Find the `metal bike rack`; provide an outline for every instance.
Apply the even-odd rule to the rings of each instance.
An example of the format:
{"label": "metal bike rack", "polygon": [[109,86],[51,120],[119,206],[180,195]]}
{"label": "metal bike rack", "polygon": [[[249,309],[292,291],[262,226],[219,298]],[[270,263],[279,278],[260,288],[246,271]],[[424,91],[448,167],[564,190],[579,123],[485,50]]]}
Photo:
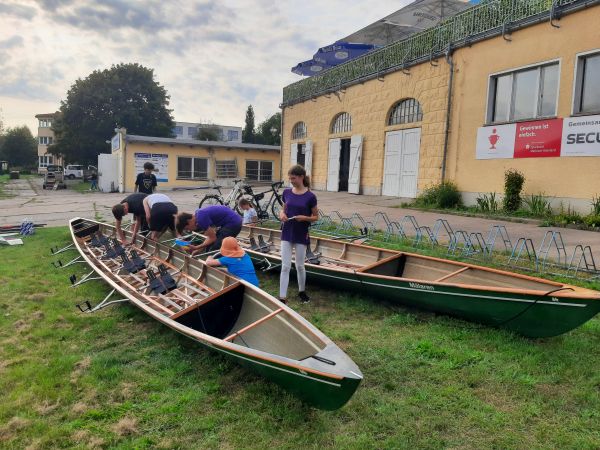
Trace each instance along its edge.
{"label": "metal bike rack", "polygon": [[571,276],[577,278],[580,271],[582,271],[592,275],[592,278],[599,278],[600,274],[597,268],[590,246],[583,246],[582,244],[578,244],[575,248],[572,255],[567,268],[567,276]]}
{"label": "metal bike rack", "polygon": [[[538,254],[541,260],[541,272],[545,272],[547,264],[559,267],[567,267],[567,260],[566,251],[561,233],[558,231],[550,230],[545,233],[539,248],[538,249]],[[552,249],[556,251],[557,257],[557,263],[549,263],[547,260],[549,253]]]}
{"label": "metal bike rack", "polygon": [[538,271],[539,265],[539,261],[533,242],[530,238],[520,237],[515,244],[510,257],[508,261],[508,265],[514,267],[519,267],[523,269],[530,269],[529,267],[523,266],[519,266],[518,263],[523,255],[524,250],[526,254],[529,261],[534,263],[536,272]]}

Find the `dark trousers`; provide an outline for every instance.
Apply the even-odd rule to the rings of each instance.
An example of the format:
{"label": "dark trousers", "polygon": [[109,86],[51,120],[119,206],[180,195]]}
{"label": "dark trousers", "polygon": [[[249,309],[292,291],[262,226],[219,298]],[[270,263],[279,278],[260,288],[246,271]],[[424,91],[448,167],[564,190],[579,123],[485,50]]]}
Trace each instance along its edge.
{"label": "dark trousers", "polygon": [[222,244],[222,240],[227,237],[237,237],[241,230],[242,226],[240,220],[240,224],[235,226],[225,226],[218,229],[216,233],[216,240],[207,251],[215,251],[220,249]]}

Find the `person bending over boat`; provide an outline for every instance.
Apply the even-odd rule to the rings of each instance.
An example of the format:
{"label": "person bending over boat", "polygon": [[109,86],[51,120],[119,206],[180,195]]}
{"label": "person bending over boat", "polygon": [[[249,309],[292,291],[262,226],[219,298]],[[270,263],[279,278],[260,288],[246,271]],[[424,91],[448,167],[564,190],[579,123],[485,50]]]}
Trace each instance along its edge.
{"label": "person bending over boat", "polygon": [[148,222],[151,233],[150,239],[158,240],[163,233],[164,233],[168,227],[175,236],[175,218],[178,211],[177,206],[173,203],[169,197],[164,194],[152,194],[145,197],[143,201],[146,219]]}
{"label": "person bending over boat", "polygon": [[279,217],[282,222],[281,243],[281,258],[282,262],[280,278],[280,299],[283,303],[287,303],[287,294],[292,257],[292,248],[295,252],[295,263],[297,274],[300,300],[304,303],[311,301],[305,290],[306,279],[305,262],[307,247],[310,243],[309,234],[309,225],[318,219],[317,197],[310,190],[310,179],[302,165],[294,165],[288,170],[288,175],[292,188],[284,189],[283,196],[284,205],[280,212]]}
{"label": "person bending over boat", "polygon": [[259,282],[251,259],[240,246],[237,240],[233,237],[225,237],[222,241],[220,249],[220,257],[209,256],[206,261],[207,265],[214,267],[222,266],[227,268],[228,272],[258,287],[259,287]]}
{"label": "person bending over boat", "polygon": [[144,198],[149,194],[141,193],[135,193],[128,196],[118,204],[113,206],[112,213],[116,220],[115,225],[118,236],[123,245],[127,244],[124,234],[121,227],[122,218],[129,213],[133,214],[134,222],[134,227],[132,233],[132,238],[130,243],[133,244],[139,231],[148,231],[148,225],[146,221],[146,215],[143,203]]}
{"label": "person bending over boat", "polygon": [[198,231],[206,236],[206,240],[198,245],[189,245],[184,248],[191,252],[192,255],[209,251],[214,251],[219,249],[224,238],[229,237],[235,237],[240,233],[242,225],[242,219],[237,213],[226,206],[222,205],[213,205],[201,209],[197,209],[193,215],[191,214],[182,212],[177,217],[177,231],[180,236],[185,231]]}

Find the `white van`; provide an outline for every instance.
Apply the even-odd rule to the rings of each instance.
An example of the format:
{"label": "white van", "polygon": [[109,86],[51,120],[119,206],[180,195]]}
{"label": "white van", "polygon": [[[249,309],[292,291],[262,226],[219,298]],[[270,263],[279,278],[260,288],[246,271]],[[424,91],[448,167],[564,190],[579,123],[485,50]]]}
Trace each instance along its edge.
{"label": "white van", "polygon": [[70,179],[80,178],[83,179],[84,177],[84,166],[80,165],[67,165],[65,170],[64,173],[64,177]]}

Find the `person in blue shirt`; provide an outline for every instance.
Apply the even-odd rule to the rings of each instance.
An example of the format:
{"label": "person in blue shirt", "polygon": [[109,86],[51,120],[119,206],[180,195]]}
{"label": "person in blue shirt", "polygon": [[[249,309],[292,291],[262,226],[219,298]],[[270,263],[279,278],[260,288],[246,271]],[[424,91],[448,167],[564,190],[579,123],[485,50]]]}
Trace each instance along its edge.
{"label": "person in blue shirt", "polygon": [[193,255],[208,251],[214,251],[220,248],[222,241],[225,237],[235,237],[240,233],[242,226],[242,219],[237,213],[226,206],[222,205],[212,205],[201,209],[197,209],[193,215],[185,212],[181,213],[177,216],[177,234],[182,235],[184,231],[196,231],[206,235],[206,240],[198,245],[189,245],[184,248]]}
{"label": "person in blue shirt", "polygon": [[251,259],[239,245],[238,241],[233,237],[225,237],[222,241],[220,252],[220,257],[216,258],[211,255],[206,259],[206,264],[213,267],[217,267],[222,266],[227,268],[229,273],[254,285],[259,287],[259,282]]}

